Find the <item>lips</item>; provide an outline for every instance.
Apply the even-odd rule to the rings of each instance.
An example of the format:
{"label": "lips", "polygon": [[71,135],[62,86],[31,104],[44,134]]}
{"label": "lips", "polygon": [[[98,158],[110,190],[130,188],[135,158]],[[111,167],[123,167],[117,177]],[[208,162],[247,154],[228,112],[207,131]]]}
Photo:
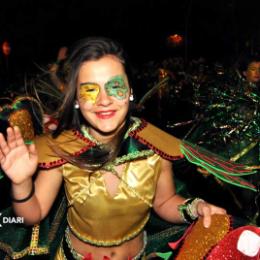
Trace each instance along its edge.
{"label": "lips", "polygon": [[113,117],[115,115],[116,111],[114,110],[110,110],[106,111],[101,111],[95,112],[96,116],[100,119],[109,119]]}

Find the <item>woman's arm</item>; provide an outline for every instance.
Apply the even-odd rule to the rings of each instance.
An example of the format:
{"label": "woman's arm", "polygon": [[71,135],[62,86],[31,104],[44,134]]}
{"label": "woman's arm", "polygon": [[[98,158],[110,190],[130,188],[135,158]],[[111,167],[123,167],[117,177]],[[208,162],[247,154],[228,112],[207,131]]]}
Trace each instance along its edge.
{"label": "woman's arm", "polygon": [[13,201],[13,208],[16,215],[24,218],[24,223],[28,225],[39,223],[42,219],[46,217],[59,191],[60,187],[62,183],[62,174],[59,168],[55,169],[47,170],[43,171],[39,171],[36,179],[34,183],[33,183],[32,179],[27,179],[24,183],[17,185],[12,183],[12,196],[17,200],[25,198],[33,188],[34,184],[35,191],[31,198],[30,198],[24,202],[18,202]]}
{"label": "woman's arm", "polygon": [[153,206],[154,209],[157,214],[164,219],[170,222],[179,223],[183,222],[183,220],[180,215],[178,211],[178,205],[183,204],[185,200],[184,198],[176,194],[176,192],[173,177],[172,167],[170,162],[166,160],[162,159],[161,172],[157,183],[157,187],[154,201]]}
{"label": "woman's arm", "polygon": [[[160,176],[158,180],[154,203],[153,206],[154,209],[157,214],[164,219],[170,222],[178,223],[185,222],[179,211],[178,208],[179,205],[184,204],[185,200],[186,199],[176,194],[173,177],[173,173],[171,163],[169,161],[162,159],[161,171]],[[195,205],[198,216],[204,218],[203,222],[205,227],[209,226],[211,222],[211,215],[216,214],[224,214],[227,212],[223,209],[215,206],[204,201],[200,201]]]}

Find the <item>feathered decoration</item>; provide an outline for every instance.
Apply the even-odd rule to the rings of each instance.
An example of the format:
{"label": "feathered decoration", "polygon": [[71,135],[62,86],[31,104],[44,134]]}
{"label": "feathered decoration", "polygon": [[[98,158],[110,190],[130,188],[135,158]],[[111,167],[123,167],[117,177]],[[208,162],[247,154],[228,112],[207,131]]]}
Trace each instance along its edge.
{"label": "feathered decoration", "polygon": [[169,77],[167,76],[166,76],[155,85],[147,92],[145,94],[140,100],[138,103],[138,105],[142,105],[161,88],[169,81]]}

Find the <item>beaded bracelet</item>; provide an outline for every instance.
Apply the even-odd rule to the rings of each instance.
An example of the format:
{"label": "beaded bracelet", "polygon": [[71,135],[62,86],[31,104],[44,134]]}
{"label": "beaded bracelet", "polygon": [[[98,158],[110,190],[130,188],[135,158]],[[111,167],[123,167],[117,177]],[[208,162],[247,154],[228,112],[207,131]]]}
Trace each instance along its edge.
{"label": "beaded bracelet", "polygon": [[205,202],[203,199],[199,198],[190,198],[186,200],[185,199],[184,203],[178,206],[178,210],[184,222],[188,223],[192,223],[194,220],[198,218],[197,206],[199,202]]}
{"label": "beaded bracelet", "polygon": [[12,195],[11,198],[12,202],[18,203],[22,203],[27,201],[34,195],[35,191],[35,186],[33,181],[32,186],[32,188],[28,196],[22,199],[15,199]]}

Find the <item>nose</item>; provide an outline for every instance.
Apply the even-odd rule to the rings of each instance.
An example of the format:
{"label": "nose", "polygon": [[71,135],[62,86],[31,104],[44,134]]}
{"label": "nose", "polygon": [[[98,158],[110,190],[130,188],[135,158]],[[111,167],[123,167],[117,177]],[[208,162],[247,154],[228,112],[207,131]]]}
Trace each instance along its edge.
{"label": "nose", "polygon": [[108,106],[112,103],[112,99],[111,98],[107,93],[106,91],[102,89],[99,94],[98,97],[97,104],[101,106]]}

